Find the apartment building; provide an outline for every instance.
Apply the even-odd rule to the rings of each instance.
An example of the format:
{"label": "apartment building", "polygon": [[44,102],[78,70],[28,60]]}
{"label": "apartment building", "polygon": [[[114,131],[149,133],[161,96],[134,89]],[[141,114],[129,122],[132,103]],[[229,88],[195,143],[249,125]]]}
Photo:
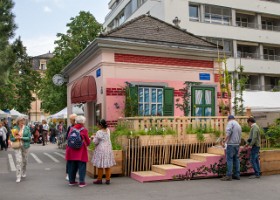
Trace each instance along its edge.
{"label": "apartment building", "polygon": [[257,90],[270,91],[279,89],[280,73],[280,0],[189,0],[111,0],[108,5],[111,10],[105,18],[104,27],[106,31],[113,29],[134,18],[146,13],[152,16],[185,29],[189,32],[223,46],[224,50],[229,56],[227,60],[227,66],[232,75],[239,65],[244,66],[245,72],[248,76],[248,81],[246,87],[247,90]]}
{"label": "apartment building", "polygon": [[[49,114],[44,113],[42,109],[41,111],[41,101],[34,92],[33,94],[32,94],[35,99],[36,100],[31,103],[31,108],[29,111],[29,120],[32,122],[40,122],[48,116]],[[50,58],[51,59],[53,56],[53,54],[49,52],[48,53],[41,55],[36,56],[32,58],[32,68],[40,73],[41,76],[44,76],[45,72],[47,68],[47,64]]]}

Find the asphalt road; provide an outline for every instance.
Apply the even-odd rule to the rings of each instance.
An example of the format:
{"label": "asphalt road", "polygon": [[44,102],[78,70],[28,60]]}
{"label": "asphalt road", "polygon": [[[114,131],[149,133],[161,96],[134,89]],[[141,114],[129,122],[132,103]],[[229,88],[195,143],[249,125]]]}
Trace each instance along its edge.
{"label": "asphalt road", "polygon": [[280,200],[280,175],[264,176],[259,179],[252,180],[242,176],[240,181],[235,180],[230,182],[223,182],[218,179],[208,179],[185,181],[174,181],[146,183],[140,183],[127,177],[112,177],[112,185],[93,185],[91,177],[86,177],[87,186],[83,188],[75,186],[69,186],[65,179],[65,162],[63,158],[64,154],[63,150],[57,149],[56,145],[49,145],[45,146],[37,145],[32,145],[30,149],[29,159],[27,169],[27,177],[20,183],[16,183],[15,172],[11,166],[9,159],[14,160],[13,150],[4,151],[0,151],[0,200],[13,200],[17,199],[24,200],[79,200],[87,199],[126,200],[151,200],[149,199],[158,200],[184,199],[191,200],[235,200],[239,199],[246,200]]}

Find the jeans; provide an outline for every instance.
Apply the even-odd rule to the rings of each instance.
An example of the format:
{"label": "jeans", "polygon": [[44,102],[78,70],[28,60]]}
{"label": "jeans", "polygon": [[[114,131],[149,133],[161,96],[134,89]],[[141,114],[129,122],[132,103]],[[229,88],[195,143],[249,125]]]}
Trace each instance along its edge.
{"label": "jeans", "polygon": [[71,161],[67,161],[68,165],[68,169],[69,181],[71,183],[75,182],[76,176],[77,171],[79,170],[79,182],[81,183],[85,183],[86,167],[86,162],[79,161],[75,161],[69,160]]}
{"label": "jeans", "polygon": [[254,146],[253,146],[251,150],[250,157],[251,164],[254,170],[256,176],[260,176],[260,168],[259,157],[259,153],[260,147]]}
{"label": "jeans", "polygon": [[3,136],[0,136],[0,142],[1,150],[6,149],[7,148],[5,144],[6,142],[7,141],[3,140]]}
{"label": "jeans", "polygon": [[233,165],[235,166],[234,171],[234,176],[239,177],[240,175],[240,163],[238,154],[239,150],[239,145],[227,145],[226,152],[227,169],[226,176],[230,176],[231,177],[233,173],[232,174],[233,169]]}

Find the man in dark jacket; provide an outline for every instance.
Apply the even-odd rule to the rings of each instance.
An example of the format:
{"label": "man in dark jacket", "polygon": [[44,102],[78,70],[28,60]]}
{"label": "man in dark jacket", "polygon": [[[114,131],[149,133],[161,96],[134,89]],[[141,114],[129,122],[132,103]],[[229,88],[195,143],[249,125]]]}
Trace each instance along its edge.
{"label": "man in dark jacket", "polygon": [[9,143],[8,142],[10,137],[11,131],[11,130],[8,124],[8,120],[6,119],[4,119],[3,123],[5,127],[7,130],[6,139],[5,144],[6,142],[6,150],[9,146]]}

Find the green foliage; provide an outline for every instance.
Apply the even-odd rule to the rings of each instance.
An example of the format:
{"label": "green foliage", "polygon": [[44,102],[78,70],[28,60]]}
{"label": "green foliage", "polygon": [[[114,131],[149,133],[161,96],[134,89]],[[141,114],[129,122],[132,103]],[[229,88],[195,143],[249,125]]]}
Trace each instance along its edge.
{"label": "green foliage", "polygon": [[125,104],[124,113],[125,117],[133,117],[138,115],[138,99],[137,88],[130,85],[130,83],[126,83],[128,84],[125,87]]}
{"label": "green foliage", "polygon": [[93,15],[88,12],[81,11],[77,17],[69,19],[71,22],[66,25],[68,29],[66,34],[59,33],[57,34],[58,40],[55,41],[56,47],[54,51],[54,57],[48,61],[48,65],[45,76],[42,81],[41,87],[39,93],[38,92],[39,97],[42,101],[42,108],[47,112],[54,113],[66,107],[67,103],[67,98],[66,85],[60,86],[55,86],[52,82],[52,78],[55,74],[59,74],[63,68],[67,66],[73,59],[95,39],[102,29],[102,25],[97,22]]}
{"label": "green foliage", "polygon": [[[14,2],[11,0],[7,0],[3,1],[0,1],[0,70],[1,74],[0,78],[0,82],[1,88],[3,85],[7,87],[6,89],[11,89],[10,86],[6,86],[8,83],[9,78],[9,74],[14,63],[15,59],[15,57],[13,53],[11,45],[9,44],[9,40],[14,36],[14,32],[17,28],[14,22],[15,15],[11,12],[14,6]],[[5,107],[3,108],[7,108],[9,107]]]}
{"label": "green foliage", "polygon": [[248,76],[244,74],[244,66],[240,65],[239,66],[236,71],[235,69],[236,76],[233,81],[234,83],[233,82],[234,96],[233,107],[235,114],[240,115],[244,115],[244,104],[243,94],[246,88],[245,87],[248,80]]}
{"label": "green foliage", "polygon": [[265,135],[266,135],[266,136],[270,143],[271,147],[280,147],[280,122],[279,124],[280,119],[276,119],[274,124],[273,124],[270,126],[269,126],[268,130]]}
{"label": "green foliage", "polygon": [[17,38],[11,47],[13,54],[16,59],[14,63],[10,69],[7,83],[0,88],[0,107],[8,109],[14,108],[20,112],[26,113],[30,110],[31,106],[31,102],[35,100],[32,93],[35,93],[37,88],[40,83],[40,74],[36,71],[32,69],[32,65],[31,58],[27,55],[25,46],[24,47],[20,38]]}
{"label": "green foliage", "polygon": [[241,124],[242,132],[249,133],[251,128],[248,124]]}
{"label": "green foliage", "polygon": [[199,82],[195,82],[185,81],[184,83],[185,87],[181,90],[184,91],[184,94],[182,98],[183,102],[181,103],[179,103],[180,99],[178,99],[180,98],[176,99],[177,104],[176,102],[175,106],[176,104],[176,108],[178,108],[182,111],[183,111],[185,116],[189,116],[189,114],[191,110],[191,102],[190,104],[191,97],[190,99],[191,95],[191,88],[192,86],[196,86],[202,84]]}
{"label": "green foliage", "polygon": [[205,126],[203,127],[192,128],[192,126],[189,126],[186,131],[186,134],[196,134],[197,136],[198,141],[204,141],[205,139],[205,138],[203,134],[209,133],[214,135],[216,137],[220,137],[221,133],[221,131],[215,129],[210,126],[210,127]]}

